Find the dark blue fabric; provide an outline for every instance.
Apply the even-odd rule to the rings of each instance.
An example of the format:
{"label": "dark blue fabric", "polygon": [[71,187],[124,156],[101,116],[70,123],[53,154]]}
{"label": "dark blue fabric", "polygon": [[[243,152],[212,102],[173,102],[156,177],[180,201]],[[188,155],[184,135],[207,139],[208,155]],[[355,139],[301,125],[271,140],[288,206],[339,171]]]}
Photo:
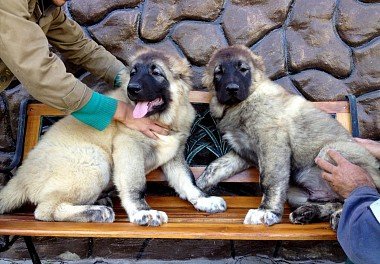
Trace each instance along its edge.
{"label": "dark blue fabric", "polygon": [[380,195],[375,188],[368,187],[360,187],[355,189],[345,201],[342,214],[339,223],[337,234],[339,242],[346,254],[353,263],[358,264],[380,264],[380,224],[375,217],[369,207],[372,203],[379,199],[380,199]]}

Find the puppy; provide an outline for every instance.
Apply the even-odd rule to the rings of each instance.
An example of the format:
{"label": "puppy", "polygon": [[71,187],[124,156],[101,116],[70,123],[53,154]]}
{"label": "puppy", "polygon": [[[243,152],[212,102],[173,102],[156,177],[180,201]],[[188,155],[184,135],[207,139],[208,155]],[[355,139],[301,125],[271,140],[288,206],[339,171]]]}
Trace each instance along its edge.
{"label": "puppy", "polygon": [[[203,81],[213,95],[210,104],[211,114],[220,121],[217,126],[231,146],[233,150],[211,163],[197,181],[197,185],[202,189],[207,189],[238,172],[253,166],[258,166],[260,171],[260,183],[263,194],[262,201],[258,209],[250,209],[244,220],[244,224],[259,224],[272,225],[281,221],[287,194],[290,205],[296,209],[289,218],[294,223],[306,223],[311,221],[328,219],[333,215],[333,223],[337,223],[343,200],[335,193],[321,176],[321,171],[313,161],[318,156],[327,159],[326,151],[331,148],[338,151],[349,161],[362,167],[371,175],[377,187],[380,188],[379,162],[368,151],[357,144],[348,132],[331,116],[317,108],[300,96],[290,94],[266,76],[262,59],[243,46],[231,46],[215,53],[209,61]],[[288,193],[290,183],[294,186]]]}
{"label": "puppy", "polygon": [[224,211],[226,207],[225,201],[218,197],[207,197],[195,184],[195,180],[184,158],[184,151],[186,140],[190,133],[190,129],[195,116],[195,112],[188,98],[191,86],[189,65],[186,61],[175,56],[152,50],[143,50],[132,61],[128,87],[123,87],[108,95],[134,107],[133,114],[135,118],[148,117],[166,124],[172,132],[167,136],[158,135],[158,140],[151,139],[139,132],[128,128],[120,123],[114,122],[103,131],[98,131],[81,123],[71,116],[67,116],[52,126],[28,156],[15,175],[0,193],[0,213],[8,212],[29,201],[37,205],[34,215],[36,219],[44,221],[107,222],[114,222],[114,213],[111,207],[100,205],[93,205],[103,190],[110,185],[115,185],[130,222],[140,225],[158,226],[168,221],[167,213],[151,209],[144,197],[146,182],[145,174],[161,166],[169,183],[177,192],[182,199],[186,199],[193,204],[196,209],[212,213]]}

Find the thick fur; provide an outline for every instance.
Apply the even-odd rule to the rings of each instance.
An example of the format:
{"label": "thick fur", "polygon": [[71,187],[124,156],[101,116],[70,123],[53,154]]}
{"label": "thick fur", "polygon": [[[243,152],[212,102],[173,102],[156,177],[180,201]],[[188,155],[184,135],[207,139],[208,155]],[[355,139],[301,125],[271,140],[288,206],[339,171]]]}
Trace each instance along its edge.
{"label": "thick fur", "polygon": [[[290,220],[294,223],[305,223],[316,220],[325,220],[331,217],[339,218],[339,213],[335,213],[341,209],[343,200],[335,193],[321,176],[321,170],[316,166],[314,159],[318,156],[331,161],[325,152],[329,149],[335,149],[351,162],[364,168],[372,177],[378,189],[380,188],[379,162],[365,149],[356,143],[349,133],[334,119],[329,115],[313,106],[310,102],[299,96],[290,94],[284,89],[265,76],[262,60],[245,47],[241,46],[233,46],[222,50],[214,54],[209,63],[204,78],[204,84],[210,90],[212,97],[210,105],[211,113],[220,120],[218,128],[232,147],[232,151],[211,163],[197,181],[197,185],[202,189],[207,189],[238,172],[251,166],[258,166],[260,170],[260,182],[263,193],[263,197],[260,207],[249,211],[244,221],[247,224],[262,224],[271,225],[281,221],[285,202],[288,194],[288,201],[296,209],[290,216]],[[220,72],[219,65],[227,65],[226,62],[239,60],[249,64],[251,80],[247,97],[238,103],[230,105],[221,103],[218,94],[223,92],[224,86],[214,87],[218,84],[214,70]],[[332,218],[333,228],[337,226],[336,220]],[[289,185],[295,185],[291,189],[288,193]],[[246,89],[241,84],[239,89]]]}
{"label": "thick fur", "polygon": [[[35,212],[35,219],[46,221],[110,222],[115,218],[112,208],[102,205],[93,205],[101,193],[111,185],[115,185],[130,222],[142,225],[157,226],[169,221],[165,212],[152,210],[144,199],[146,181],[145,174],[161,166],[170,185],[176,190],[180,197],[189,201],[199,210],[210,212],[219,212],[227,209],[224,200],[218,197],[207,197],[195,184],[194,178],[184,158],[184,148],[195,114],[194,110],[188,99],[189,92],[191,87],[189,66],[187,62],[174,56],[151,50],[144,50],[133,59],[132,66],[137,63],[149,65],[154,63],[162,69],[169,84],[170,101],[164,111],[154,114],[148,117],[168,125],[172,132],[167,136],[158,135],[158,140],[151,139],[137,131],[129,129],[121,123],[114,122],[103,131],[98,131],[81,123],[71,116],[65,117],[51,127],[32,151],[14,176],[0,193],[0,213],[9,212],[28,201],[37,205]],[[128,98],[125,86],[108,95],[134,106]]]}

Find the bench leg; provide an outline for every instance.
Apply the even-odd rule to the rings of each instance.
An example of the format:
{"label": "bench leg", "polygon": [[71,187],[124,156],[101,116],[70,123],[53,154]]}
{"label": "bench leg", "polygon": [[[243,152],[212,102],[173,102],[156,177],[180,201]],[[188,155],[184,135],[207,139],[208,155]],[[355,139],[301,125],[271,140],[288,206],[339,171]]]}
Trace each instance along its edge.
{"label": "bench leg", "polygon": [[93,238],[88,238],[88,242],[87,253],[87,258],[93,257],[92,256],[93,252],[94,242]]}
{"label": "bench leg", "polygon": [[13,237],[10,241],[10,236],[0,236],[0,252],[2,252],[6,251],[11,248],[11,247],[16,241],[19,237],[20,236],[13,236]]}
{"label": "bench leg", "polygon": [[33,264],[41,264],[41,262],[37,252],[36,251],[31,237],[26,237],[25,235],[24,240],[26,245],[31,258]]}
{"label": "bench leg", "polygon": [[276,258],[278,257],[280,249],[281,249],[283,243],[284,242],[280,240],[276,242],[275,251],[274,249],[273,257]]}

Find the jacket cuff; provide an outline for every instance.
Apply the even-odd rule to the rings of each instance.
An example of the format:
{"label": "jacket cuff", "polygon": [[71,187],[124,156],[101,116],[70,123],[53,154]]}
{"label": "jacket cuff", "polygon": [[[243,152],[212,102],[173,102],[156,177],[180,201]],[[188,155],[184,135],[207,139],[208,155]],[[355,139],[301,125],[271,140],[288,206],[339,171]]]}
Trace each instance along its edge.
{"label": "jacket cuff", "polygon": [[111,65],[107,70],[105,75],[104,80],[108,83],[113,85],[116,77],[119,72],[124,68],[126,68],[126,67],[123,63],[118,60],[116,60],[116,63]]}
{"label": "jacket cuff", "polygon": [[98,93],[94,91],[91,98],[87,104],[77,111],[73,112],[72,115],[73,116],[80,121],[100,131],[104,130],[111,123],[117,107],[117,100]]}
{"label": "jacket cuff", "polygon": [[358,187],[351,192],[349,196],[346,200],[350,198],[350,197],[361,196],[366,195],[364,194],[374,195],[378,194],[377,190],[375,188],[368,186],[361,186],[359,187]]}

